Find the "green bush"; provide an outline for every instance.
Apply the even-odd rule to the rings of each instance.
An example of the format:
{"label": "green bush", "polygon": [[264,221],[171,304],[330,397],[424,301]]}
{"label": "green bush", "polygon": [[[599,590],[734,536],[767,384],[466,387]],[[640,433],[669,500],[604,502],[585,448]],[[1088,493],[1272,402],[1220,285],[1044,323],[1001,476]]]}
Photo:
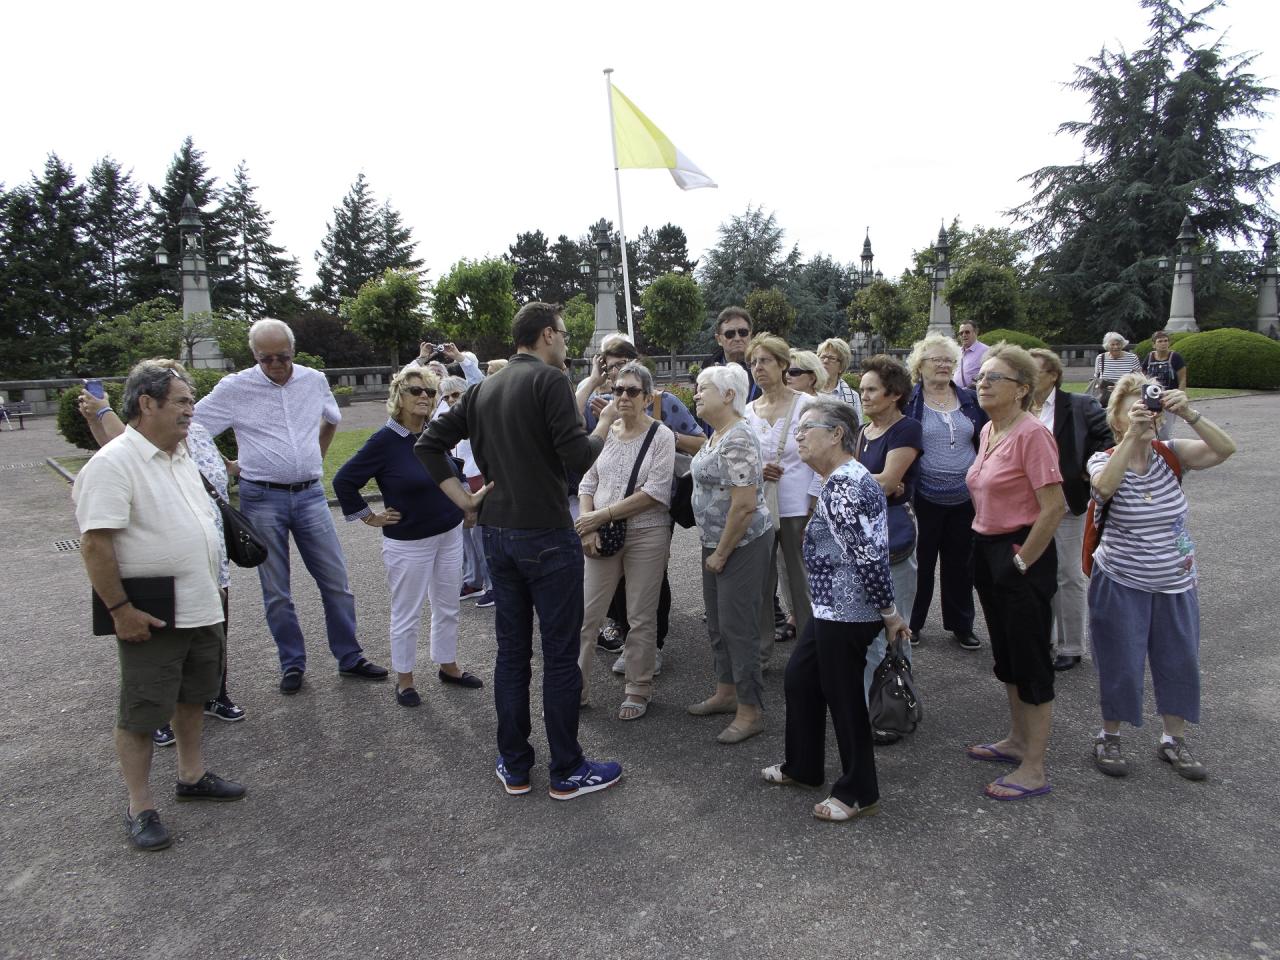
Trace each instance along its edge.
{"label": "green bush", "polygon": [[1280,389],[1280,344],[1258,333],[1237,329],[1224,328],[1190,335],[1178,342],[1178,350],[1187,363],[1189,386],[1272,390]]}
{"label": "green bush", "polygon": [[995,329],[981,333],[978,340],[988,346],[993,346],[1002,340],[1026,349],[1039,348],[1047,348],[1048,344],[1038,337],[1023,332],[1006,329]]}
{"label": "green bush", "polygon": [[673,383],[665,388],[667,392],[671,394],[681,401],[691,413],[695,413],[694,391],[689,387],[678,385]]}
{"label": "green bush", "polygon": [[841,379],[852,389],[857,393],[860,388],[860,374],[851,371],[842,375]]}
{"label": "green bush", "polygon": [[[1148,338],[1138,343],[1129,345],[1127,349],[1133,352],[1144,362],[1153,349],[1152,342],[1152,337]],[[1197,334],[1187,331],[1170,333],[1171,349],[1175,348],[1180,341]]]}

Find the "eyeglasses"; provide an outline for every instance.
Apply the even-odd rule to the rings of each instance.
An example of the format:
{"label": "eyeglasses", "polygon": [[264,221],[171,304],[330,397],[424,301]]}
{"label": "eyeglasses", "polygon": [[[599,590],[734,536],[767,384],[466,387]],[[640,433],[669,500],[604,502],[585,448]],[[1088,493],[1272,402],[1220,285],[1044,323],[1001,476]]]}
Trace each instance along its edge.
{"label": "eyeglasses", "polygon": [[634,386],[615,386],[612,392],[614,396],[620,398],[625,395],[630,398],[634,399],[643,393],[642,388]]}
{"label": "eyeglasses", "polygon": [[438,392],[434,389],[417,386],[409,386],[405,388],[407,392],[416,397],[423,395],[424,393],[429,397],[435,397]]}
{"label": "eyeglasses", "polygon": [[787,376],[795,378],[804,375],[809,375],[814,376],[813,371],[801,368],[789,368],[786,372]]}
{"label": "eyeglasses", "polygon": [[725,329],[720,332],[725,339],[746,338],[750,337],[751,333],[749,329],[745,328],[737,328],[733,329]]}
{"label": "eyeglasses", "polygon": [[255,354],[257,362],[264,365],[279,364],[284,364],[290,362],[293,358],[293,353],[281,353],[277,354]]}
{"label": "eyeglasses", "polygon": [[996,373],[990,373],[984,372],[978,374],[974,379],[974,383],[990,382],[994,384],[1006,381],[1017,384],[1022,382],[1017,377]]}
{"label": "eyeglasses", "polygon": [[806,421],[798,426],[794,432],[794,436],[798,439],[808,433],[811,429],[816,428],[835,429],[837,425],[826,422],[818,421]]}
{"label": "eyeglasses", "polygon": [[624,361],[618,361],[611,363],[607,363],[604,368],[605,371],[612,373],[616,372],[626,365],[629,361],[622,360]]}
{"label": "eyeglasses", "polygon": [[567,337],[567,328],[553,326],[552,328],[554,332],[559,334],[563,337]]}
{"label": "eyeglasses", "polygon": [[451,404],[461,398],[462,392],[458,391],[442,395],[444,396],[442,397]]}
{"label": "eyeglasses", "polygon": [[954,366],[954,360],[949,357],[941,357],[935,356],[933,357],[924,357],[923,359],[936,365],[949,366]]}
{"label": "eyeglasses", "polygon": [[841,363],[841,359],[837,356],[829,354],[819,355],[819,359],[823,364],[832,363],[838,364]]}

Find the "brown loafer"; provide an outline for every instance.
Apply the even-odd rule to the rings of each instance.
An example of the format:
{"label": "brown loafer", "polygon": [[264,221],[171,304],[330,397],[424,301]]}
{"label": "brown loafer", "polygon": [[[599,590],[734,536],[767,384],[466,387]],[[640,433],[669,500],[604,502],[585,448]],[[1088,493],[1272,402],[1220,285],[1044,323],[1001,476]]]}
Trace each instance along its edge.
{"label": "brown loafer", "polygon": [[732,723],[728,726],[716,737],[721,744],[737,744],[763,732],[766,727],[762,717],[745,726],[738,726]]}

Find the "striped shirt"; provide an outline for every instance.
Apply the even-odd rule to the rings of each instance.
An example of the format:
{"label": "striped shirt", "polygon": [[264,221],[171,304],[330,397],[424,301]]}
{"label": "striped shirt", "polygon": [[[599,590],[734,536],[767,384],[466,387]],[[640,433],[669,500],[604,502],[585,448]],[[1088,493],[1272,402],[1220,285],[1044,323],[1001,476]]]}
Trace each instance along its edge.
{"label": "striped shirt", "polygon": [[1122,351],[1121,357],[1117,359],[1112,358],[1108,352],[1100,353],[1095,364],[1095,375],[1106,381],[1115,382],[1129,373],[1142,371],[1142,365],[1140,359],[1132,351]]}
{"label": "striped shirt", "polygon": [[[1171,594],[1193,589],[1197,582],[1194,545],[1187,528],[1188,504],[1177,478],[1163,458],[1152,449],[1147,472],[1141,476],[1126,469],[1123,481],[1111,499],[1101,540],[1094,555],[1094,563],[1120,584],[1138,590]],[[1090,477],[1096,477],[1107,467],[1111,454],[1105,451],[1094,454],[1087,462]],[[1095,508],[1095,518],[1101,515],[1101,501]]]}
{"label": "striped shirt", "polygon": [[923,404],[923,453],[920,463],[917,491],[926,501],[941,506],[952,506],[968,502],[970,498],[966,475],[976,456],[973,442],[974,424],[957,406],[954,410],[943,412]]}

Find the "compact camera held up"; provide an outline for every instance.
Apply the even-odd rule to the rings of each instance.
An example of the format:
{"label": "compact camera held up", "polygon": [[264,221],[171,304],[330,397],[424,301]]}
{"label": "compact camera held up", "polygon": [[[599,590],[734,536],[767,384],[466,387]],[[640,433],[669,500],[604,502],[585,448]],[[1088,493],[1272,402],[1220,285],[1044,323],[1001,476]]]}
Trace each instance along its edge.
{"label": "compact camera held up", "polygon": [[1154,413],[1162,411],[1163,407],[1163,396],[1164,390],[1159,384],[1151,383],[1144,387],[1142,395],[1142,399],[1145,407]]}

